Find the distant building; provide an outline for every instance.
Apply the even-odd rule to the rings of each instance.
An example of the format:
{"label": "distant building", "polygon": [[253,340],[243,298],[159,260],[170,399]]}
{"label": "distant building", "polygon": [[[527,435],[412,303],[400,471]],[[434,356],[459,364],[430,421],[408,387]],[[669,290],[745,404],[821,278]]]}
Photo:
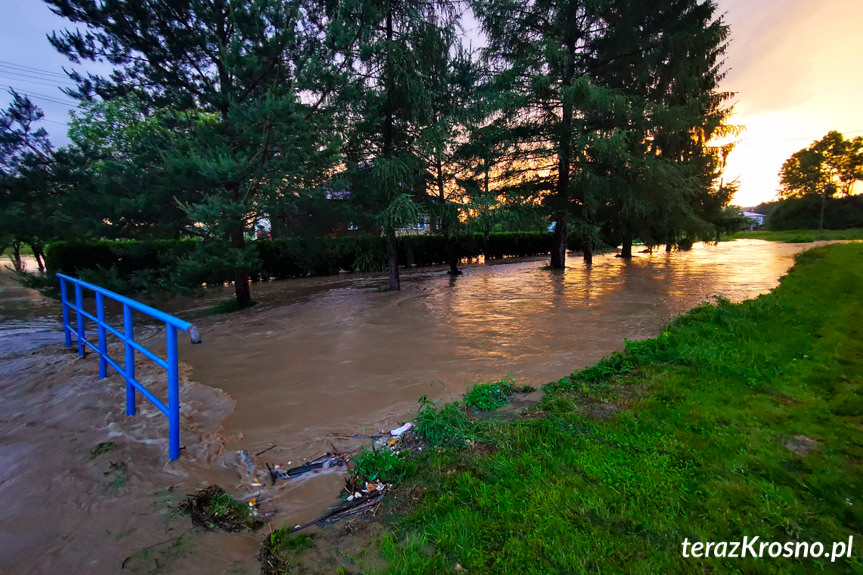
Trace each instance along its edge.
{"label": "distant building", "polygon": [[745,217],[751,221],[750,225],[750,229],[763,226],[766,215],[753,212],[745,211],[740,214]]}
{"label": "distant building", "polygon": [[415,224],[410,224],[404,227],[395,228],[396,236],[415,235],[429,235],[435,233],[435,228],[439,229],[439,225],[432,225],[430,217],[427,214],[419,213]]}

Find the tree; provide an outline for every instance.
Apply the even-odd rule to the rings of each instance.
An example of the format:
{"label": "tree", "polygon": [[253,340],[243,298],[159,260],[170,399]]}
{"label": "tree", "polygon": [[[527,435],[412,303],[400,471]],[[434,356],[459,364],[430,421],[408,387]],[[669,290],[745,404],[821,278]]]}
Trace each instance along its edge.
{"label": "tree", "polygon": [[[155,111],[169,107],[179,114],[195,114],[197,120],[182,128],[186,138],[167,152],[165,185],[202,198],[184,206],[199,230],[229,239],[232,252],[226,255],[234,262],[235,295],[238,305],[250,302],[249,269],[251,263],[243,235],[261,197],[291,198],[296,186],[332,164],[331,132],[320,112],[331,90],[318,84],[335,65],[329,42],[330,23],[320,5],[310,0],[182,0],[175,2],[103,2],[96,0],[45,0],[55,13],[82,27],[53,34],[49,39],[54,46],[73,61],[88,60],[109,62],[116,68],[109,77],[72,74],[79,87],[69,93],[85,100],[98,96],[108,101],[132,95]],[[301,99],[300,93],[310,94],[313,98]]]}
{"label": "tree", "polygon": [[70,187],[67,209],[57,217],[63,220],[64,227],[80,236],[141,239],[166,238],[179,238],[194,227],[182,205],[201,200],[188,190],[175,189],[168,180],[165,156],[185,135],[178,125],[194,122],[195,113],[178,114],[170,109],[153,109],[134,95],[108,101],[84,101],[70,122],[68,133],[71,145],[62,150],[62,155],[75,165],[75,185]]}
{"label": "tree", "polygon": [[[639,129],[643,135],[642,146],[645,169],[640,172],[640,186],[648,199],[629,225],[643,239],[674,246],[684,234],[690,244],[694,238],[713,237],[723,217],[723,210],[730,200],[731,187],[722,185],[722,175],[728,155],[733,148],[733,142],[713,146],[713,140],[726,140],[739,134],[740,128],[729,123],[733,93],[719,91],[719,85],[725,74],[723,60],[728,45],[729,29],[717,12],[716,3],[694,0],[669,0],[657,6],[636,2],[624,3],[624,11],[634,29],[649,37],[659,31],[657,41],[646,40],[641,44],[649,48],[648,52],[638,52],[637,58],[621,59],[635,70],[641,70],[637,92],[646,103]],[[613,30],[625,30],[626,26],[616,25]]]}
{"label": "tree", "polygon": [[465,139],[465,131],[480,74],[478,63],[461,43],[454,39],[452,25],[442,29],[437,26],[431,29],[426,41],[428,53],[433,57],[429,72],[431,103],[429,124],[422,129],[422,138],[417,141],[417,152],[424,160],[426,167],[426,186],[430,194],[429,208],[436,224],[446,239],[448,261],[451,275],[459,275],[455,238],[459,229],[463,228],[460,219],[464,209],[458,200],[462,199],[457,179],[464,168],[459,161],[460,149],[457,141]]}
{"label": "tree", "polygon": [[577,0],[562,0],[558,2],[528,2],[517,7],[509,0],[478,0],[473,3],[474,9],[490,41],[484,53],[490,67],[495,73],[494,86],[508,95],[495,115],[494,125],[508,129],[513,140],[519,143],[521,160],[531,172],[524,177],[527,186],[547,197],[555,219],[555,233],[550,266],[561,269],[565,267],[566,241],[572,197],[572,172],[575,156],[583,144],[582,137],[588,130],[577,109],[581,100],[590,95],[592,88],[587,75],[595,58],[595,40],[602,28],[601,8],[603,3]]}
{"label": "tree", "polygon": [[863,138],[857,137],[847,141],[842,134],[836,131],[831,131],[821,139],[796,152],[784,162],[780,172],[780,198],[784,199],[808,196],[821,196],[821,207],[819,219],[819,229],[823,229],[826,200],[840,194],[849,196],[855,182],[863,179]]}
{"label": "tree", "polygon": [[30,245],[40,271],[44,270],[44,243],[50,234],[48,196],[50,192],[50,171],[53,160],[53,149],[45,129],[35,126],[45,115],[28,97],[11,90],[12,101],[7,109],[0,112],[0,231],[0,247],[11,246],[14,266],[17,271],[23,270],[20,249],[23,244]]}
{"label": "tree", "polygon": [[473,4],[491,42],[484,54],[496,73],[497,87],[507,95],[492,121],[519,143],[522,164],[529,168],[522,185],[543,196],[556,221],[551,267],[564,268],[568,231],[581,236],[585,262],[590,263],[593,243],[604,233],[620,239],[628,255],[634,234],[667,238],[673,243],[682,228],[705,228],[710,226],[697,215],[705,196],[716,192],[722,152],[707,145],[710,140],[723,132],[730,111],[724,104],[731,95],[717,92],[728,29],[715,14],[715,3],[692,0],[665,0],[657,4],[625,0],[563,0],[526,3],[516,9],[509,0],[476,0]]}
{"label": "tree", "polygon": [[441,149],[438,134],[447,120],[435,112],[436,88],[439,84],[436,75],[451,44],[454,16],[452,4],[444,1],[367,0],[357,4],[354,10],[346,11],[344,16],[357,30],[357,50],[345,55],[354,74],[349,102],[350,115],[344,152],[353,203],[382,227],[386,238],[390,290],[400,290],[396,229],[416,222],[420,206],[429,199],[426,189],[429,158],[434,162],[436,144]]}

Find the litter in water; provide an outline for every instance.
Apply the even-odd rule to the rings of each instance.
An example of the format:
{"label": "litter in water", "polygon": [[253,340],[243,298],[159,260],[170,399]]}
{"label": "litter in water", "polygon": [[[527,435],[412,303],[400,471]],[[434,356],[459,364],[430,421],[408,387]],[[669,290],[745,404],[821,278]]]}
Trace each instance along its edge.
{"label": "litter in water", "polygon": [[345,460],[343,456],[339,454],[327,453],[322,456],[314,460],[307,462],[300,466],[285,470],[281,469],[280,465],[271,466],[267,464],[273,484],[278,480],[285,480],[303,475],[308,473],[336,467],[340,467],[345,465]]}

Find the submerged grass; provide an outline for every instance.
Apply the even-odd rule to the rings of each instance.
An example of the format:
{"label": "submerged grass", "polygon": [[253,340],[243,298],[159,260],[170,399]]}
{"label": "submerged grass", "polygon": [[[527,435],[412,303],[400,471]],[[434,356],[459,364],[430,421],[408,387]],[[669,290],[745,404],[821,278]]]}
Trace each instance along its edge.
{"label": "submerged grass", "polygon": [[734,239],[758,239],[788,243],[806,243],[818,241],[853,240],[863,240],[863,229],[848,229],[844,230],[797,230],[775,231],[764,230],[736,232],[733,236]]}
{"label": "submerged grass", "polygon": [[223,299],[223,300],[209,308],[209,314],[224,314],[233,313],[252,307],[258,303],[254,300],[250,300],[239,304],[234,298]]}
{"label": "submerged grass", "polygon": [[[816,248],[798,256],[797,265],[774,292],[736,305],[722,300],[699,307],[674,322],[656,339],[627,343],[626,350],[548,386],[547,395],[527,417],[508,423],[475,421],[457,409],[426,404],[418,419],[418,431],[441,447],[425,450],[417,460],[420,470],[394,493],[422,493],[407,507],[393,513],[380,547],[392,573],[439,573],[465,569],[471,573],[807,573],[820,570],[841,573],[862,572],[859,548],[845,559],[683,558],[682,541],[741,541],[745,535],[769,542],[797,541],[831,543],[863,535],[863,272],[863,244]],[[603,420],[591,417],[591,404],[615,402],[622,408]],[[479,438],[495,449],[464,448],[465,438]]]}

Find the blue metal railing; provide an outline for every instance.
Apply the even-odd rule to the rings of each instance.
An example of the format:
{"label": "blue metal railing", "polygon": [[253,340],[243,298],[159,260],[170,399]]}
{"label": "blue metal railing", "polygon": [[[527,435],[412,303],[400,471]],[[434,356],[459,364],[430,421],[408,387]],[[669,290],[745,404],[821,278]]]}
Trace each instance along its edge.
{"label": "blue metal railing", "polygon": [[[151,307],[87,282],[58,273],[57,277],[60,281],[63,321],[66,347],[71,347],[73,334],[77,337],[78,355],[82,356],[88,346],[100,355],[99,378],[106,377],[109,364],[126,379],[126,414],[133,417],[136,412],[136,391],[138,391],[169,418],[169,458],[176,461],[180,452],[179,429],[179,403],[177,330],[189,333],[192,343],[200,343],[198,332],[194,325]],[[146,314],[166,324],[167,353],[165,360],[134,340],[133,310]],[[148,358],[168,372],[168,401],[167,405],[135,379],[135,351]],[[123,328],[122,332],[109,325],[105,319],[105,297],[123,305]],[[125,345],[125,366],[121,367],[107,352],[107,332],[119,338]],[[83,289],[94,291],[96,302],[96,316],[89,313],[83,309]],[[97,323],[98,345],[87,340],[85,332],[85,318]],[[67,282],[74,285],[75,303],[70,303],[68,299]],[[70,309],[76,311],[76,325],[74,329],[70,323]]]}

